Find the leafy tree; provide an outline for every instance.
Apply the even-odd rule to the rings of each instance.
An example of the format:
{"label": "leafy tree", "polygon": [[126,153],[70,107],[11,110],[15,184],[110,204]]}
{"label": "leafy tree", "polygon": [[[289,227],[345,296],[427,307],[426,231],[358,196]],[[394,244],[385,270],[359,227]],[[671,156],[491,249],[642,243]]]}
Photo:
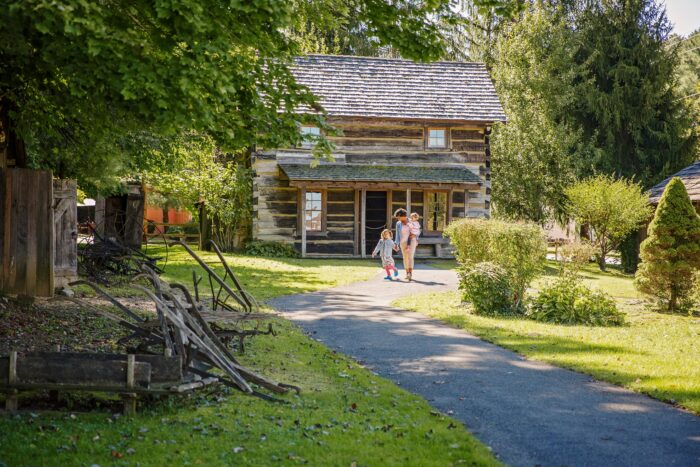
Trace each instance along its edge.
{"label": "leafy tree", "polygon": [[581,167],[580,174],[598,172],[614,174],[621,177],[634,177],[648,187],[692,162],[697,136],[691,131],[692,115],[679,93],[676,72],[679,60],[677,47],[669,47],[667,41],[672,28],[662,7],[654,0],[604,0],[597,2],[588,2],[576,19],[576,61],[583,69],[578,79],[579,84],[576,104],[568,114],[572,125],[583,130],[585,139],[590,141],[596,148],[592,160]]}
{"label": "leafy tree", "polygon": [[[74,0],[11,0],[0,3],[0,118],[6,144],[5,153],[20,166],[50,167],[63,176],[92,177],[95,186],[103,175],[127,172],[134,151],[149,151],[147,134],[167,137],[190,131],[209,135],[226,151],[236,152],[256,142],[269,147],[298,142],[298,107],[320,108],[308,90],[296,84],[289,69],[290,59],[301,50],[292,33],[298,2],[259,0],[252,2],[223,2],[215,0],[185,0],[178,2],[121,1],[89,2]],[[433,0],[426,2],[387,2],[383,0],[350,0],[342,10],[362,24],[365,31],[382,46],[391,45],[407,58],[429,60],[441,57],[444,39],[433,17],[449,14],[448,0]],[[306,3],[317,6],[319,14],[308,19],[329,19],[344,2],[330,0]],[[324,127],[322,113],[304,117]]]}
{"label": "leafy tree", "polygon": [[700,220],[682,182],[678,177],[674,177],[667,185],[659,203],[653,220],[648,228],[648,236],[641,244],[641,262],[635,278],[635,284],[640,291],[657,298],[669,312],[673,312],[686,305],[693,287],[695,274],[700,267]]}
{"label": "leafy tree", "polygon": [[196,204],[203,202],[208,216],[211,220],[213,238],[223,250],[230,251],[239,246],[241,240],[245,237],[252,218],[252,172],[239,157],[222,153],[218,150],[212,137],[190,134],[180,140],[166,155],[172,160],[168,165],[154,163],[160,155],[157,151],[152,152],[150,169],[141,174],[143,180],[164,198],[171,202],[194,210]]}
{"label": "leafy tree", "polygon": [[511,218],[526,219],[541,224],[552,219],[561,220],[565,215],[565,201],[564,190],[574,179],[574,160],[587,157],[585,145],[581,141],[581,132],[573,126],[562,121],[566,110],[575,99],[577,70],[571,45],[575,40],[575,34],[567,25],[564,11],[537,4],[526,12],[518,22],[507,28],[497,45],[496,63],[493,69],[493,76],[508,119],[508,123],[495,125],[492,137],[493,181],[493,203],[498,215]]}
{"label": "leafy tree", "polygon": [[678,52],[680,64],[677,69],[679,90],[684,97],[698,92],[696,88],[700,80],[700,28],[685,38],[674,37],[675,40],[670,41],[669,46],[678,48]]}
{"label": "leafy tree", "polygon": [[651,208],[648,203],[648,194],[644,192],[639,184],[626,179],[617,179],[608,175],[598,175],[576,183],[565,190],[566,195],[569,200],[569,211],[579,225],[587,225],[593,230],[594,236],[593,243],[597,251],[597,257],[600,269],[605,271],[606,265],[606,258],[609,252],[618,248],[621,241],[631,232],[648,220],[652,213]]}

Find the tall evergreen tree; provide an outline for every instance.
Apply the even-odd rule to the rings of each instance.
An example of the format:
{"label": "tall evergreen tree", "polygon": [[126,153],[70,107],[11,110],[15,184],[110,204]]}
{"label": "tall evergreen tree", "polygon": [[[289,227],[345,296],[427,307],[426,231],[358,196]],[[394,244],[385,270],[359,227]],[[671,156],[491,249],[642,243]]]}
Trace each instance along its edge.
{"label": "tall evergreen tree", "polygon": [[680,178],[675,177],[667,184],[656,211],[655,216],[648,229],[648,237],[641,244],[641,263],[635,277],[635,285],[641,292],[654,296],[668,311],[673,312],[687,304],[688,295],[694,284],[694,277],[700,265],[700,219],[695,210]]}
{"label": "tall evergreen tree", "polygon": [[697,137],[691,130],[691,113],[679,95],[676,71],[678,64],[677,49],[666,44],[671,28],[664,9],[654,0],[602,0],[588,3],[581,11],[576,22],[577,36],[576,62],[584,68],[579,80],[579,99],[569,114],[571,123],[584,131],[584,138],[589,139],[596,148],[592,161],[580,161],[579,170],[585,174],[595,170],[625,177],[634,177],[646,186],[650,186],[693,161]]}

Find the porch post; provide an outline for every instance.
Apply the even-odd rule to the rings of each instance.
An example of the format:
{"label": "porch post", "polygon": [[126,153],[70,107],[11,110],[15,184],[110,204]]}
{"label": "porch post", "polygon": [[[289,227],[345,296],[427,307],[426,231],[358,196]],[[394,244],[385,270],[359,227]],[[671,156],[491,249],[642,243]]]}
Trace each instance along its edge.
{"label": "porch post", "polygon": [[306,258],[306,226],[305,217],[306,189],[301,187],[300,192],[299,215],[301,230],[301,254],[302,258]]}
{"label": "porch post", "polygon": [[366,190],[364,187],[361,191],[361,225],[360,229],[361,241],[361,257],[366,259],[366,234],[365,230],[366,222]]}
{"label": "porch post", "polygon": [[452,221],[453,199],[453,189],[450,189],[448,192],[447,206],[446,221],[448,225]]}
{"label": "porch post", "polygon": [[406,209],[409,215],[411,212],[411,189],[409,188],[407,188],[406,193]]}
{"label": "porch post", "polygon": [[359,256],[360,229],[360,211],[360,190],[356,188],[354,191],[354,213],[353,234],[354,240],[353,242],[354,256]]}
{"label": "porch post", "polygon": [[467,218],[468,216],[468,211],[469,195],[469,191],[470,190],[466,189],[464,191],[464,218]]}

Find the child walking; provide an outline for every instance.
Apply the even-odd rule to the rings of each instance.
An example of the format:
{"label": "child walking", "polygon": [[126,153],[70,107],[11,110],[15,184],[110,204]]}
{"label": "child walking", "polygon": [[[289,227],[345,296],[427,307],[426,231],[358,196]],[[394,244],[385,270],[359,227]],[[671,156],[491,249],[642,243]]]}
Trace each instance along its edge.
{"label": "child walking", "polygon": [[393,276],[398,277],[398,270],[396,267],[392,254],[395,247],[395,244],[392,238],[392,234],[390,230],[384,229],[381,233],[379,242],[372,253],[372,259],[379,253],[382,262],[382,266],[385,270],[387,274],[384,280],[392,280],[391,272],[393,271]]}

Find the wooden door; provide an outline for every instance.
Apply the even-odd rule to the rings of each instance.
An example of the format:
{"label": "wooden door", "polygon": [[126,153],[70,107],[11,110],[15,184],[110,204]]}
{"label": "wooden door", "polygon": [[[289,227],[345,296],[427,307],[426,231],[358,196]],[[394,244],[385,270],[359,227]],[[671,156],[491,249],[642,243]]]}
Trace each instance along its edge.
{"label": "wooden door", "polygon": [[54,287],[60,287],[66,285],[77,278],[77,189],[75,180],[53,180],[53,213],[55,238],[54,243]]}
{"label": "wooden door", "polygon": [[9,294],[20,294],[32,296],[51,296],[54,289],[53,279],[54,263],[53,183],[51,172],[28,169],[5,169],[0,172],[0,227],[0,291]]}

